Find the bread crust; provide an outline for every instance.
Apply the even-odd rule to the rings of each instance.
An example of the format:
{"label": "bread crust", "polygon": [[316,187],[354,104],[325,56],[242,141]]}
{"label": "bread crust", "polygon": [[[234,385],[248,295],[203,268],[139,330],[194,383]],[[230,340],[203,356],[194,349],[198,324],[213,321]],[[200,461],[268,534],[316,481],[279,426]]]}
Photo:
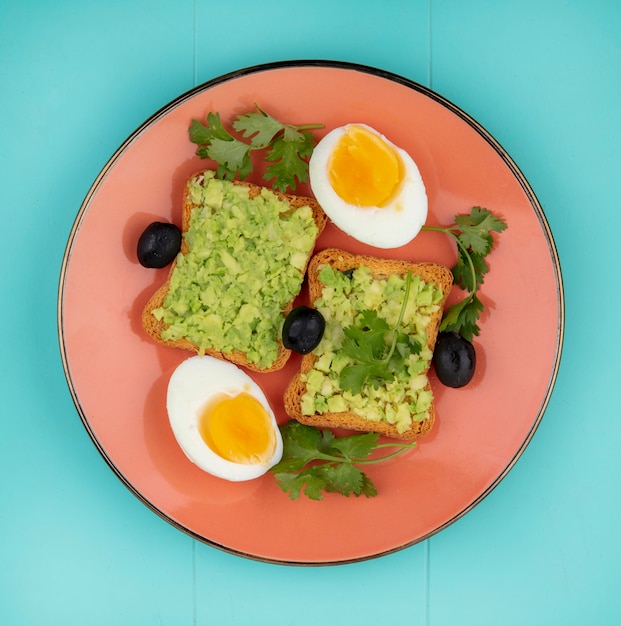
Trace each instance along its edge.
{"label": "bread crust", "polygon": [[[432,353],[438,334],[444,305],[452,287],[453,277],[451,270],[445,266],[435,263],[418,263],[402,260],[382,259],[365,255],[357,255],[340,249],[330,248],[317,253],[312,258],[308,267],[308,279],[310,302],[314,303],[321,295],[322,285],[318,277],[320,267],[327,264],[340,271],[347,271],[363,265],[369,268],[375,278],[384,278],[394,274],[404,275],[410,270],[427,282],[434,282],[442,291],[443,295],[438,312],[432,318],[427,329],[427,343]],[[435,405],[431,405],[428,418],[420,422],[416,422],[405,432],[399,433],[395,426],[386,422],[372,422],[352,412],[345,412],[303,415],[301,409],[301,401],[306,389],[302,376],[311,370],[317,358],[312,352],[303,357],[300,368],[288,385],[284,395],[284,405],[287,415],[301,423],[320,428],[335,428],[367,432],[375,432],[388,437],[403,440],[414,440],[426,435],[431,429],[435,420]]]}
{"label": "bread crust", "polygon": [[[141,319],[142,326],[147,335],[159,344],[169,347],[191,351],[197,353],[201,352],[199,346],[185,339],[175,340],[168,340],[162,339],[161,334],[166,327],[165,323],[153,316],[152,312],[162,305],[169,291],[170,281],[176,265],[176,259],[171,264],[166,282],[156,290],[146,303],[143,309]],[[268,367],[261,367],[249,361],[245,353],[236,350],[229,353],[224,353],[212,348],[204,350],[205,354],[228,361],[253,371],[266,373],[282,369],[291,355],[291,351],[285,348],[279,339],[277,359]],[[313,213],[313,217],[318,229],[318,238],[327,223],[327,217],[315,199],[291,194],[286,194],[270,189],[279,199],[288,203],[293,211],[306,205],[310,207]],[[191,201],[189,187],[190,182],[197,179],[201,181],[208,170],[203,170],[189,177],[184,188],[182,204],[181,230],[184,235],[188,231],[192,212],[196,205]],[[253,198],[261,193],[262,186],[245,181],[234,180],[234,184],[247,187],[249,191],[249,197]],[[189,250],[185,238],[182,238],[181,254],[187,254]],[[282,316],[286,316],[293,306],[293,300],[286,305]],[[312,249],[307,258],[306,265],[301,273],[303,277],[312,255]]]}

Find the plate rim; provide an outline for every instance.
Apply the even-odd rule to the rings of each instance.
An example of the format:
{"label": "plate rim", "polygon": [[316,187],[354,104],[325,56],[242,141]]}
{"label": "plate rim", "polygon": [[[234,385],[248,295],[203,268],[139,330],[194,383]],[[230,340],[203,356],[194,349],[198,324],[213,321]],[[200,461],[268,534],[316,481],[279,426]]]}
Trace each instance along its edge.
{"label": "plate rim", "polygon": [[[502,481],[515,465],[530,443],[546,412],[556,383],[562,358],[565,326],[565,301],[563,277],[560,259],[551,228],[544,211],[533,189],[521,170],[503,146],[477,121],[460,107],[429,87],[396,73],[373,66],[348,61],[317,59],[275,61],[248,66],[222,74],[199,84],[175,97],[148,117],[124,140],[108,159],[90,186],[81,203],[68,235],[59,272],[57,295],[57,331],[62,367],[71,397],[83,425],[93,443],[105,462],[130,492],[159,517],[193,539],[230,554],[261,562],[282,565],[311,566],[333,566],[366,561],[397,552],[427,540],[458,521],[484,500]],[[173,519],[138,491],[115,464],[98,439],[80,402],[71,374],[64,336],[64,296],[68,269],[74,244],[92,198],[119,158],[132,143],[156,121],[191,98],[218,85],[256,73],[285,69],[305,68],[309,67],[353,71],[388,80],[425,95],[456,115],[483,138],[503,161],[520,185],[535,213],[546,240],[547,248],[552,261],[556,286],[556,299],[559,310],[557,323],[553,366],[536,416],[522,443],[503,470],[479,496],[441,525],[413,540],[379,552],[346,559],[311,561],[288,560],[257,555],[222,544],[201,535]]]}

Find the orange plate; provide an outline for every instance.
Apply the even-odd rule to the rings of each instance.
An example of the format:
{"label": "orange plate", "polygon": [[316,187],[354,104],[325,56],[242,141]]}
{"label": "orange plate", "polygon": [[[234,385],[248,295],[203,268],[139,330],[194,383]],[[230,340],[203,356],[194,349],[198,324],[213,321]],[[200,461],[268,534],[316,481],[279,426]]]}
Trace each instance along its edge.
{"label": "orange plate", "polygon": [[[59,291],[59,328],[62,357],[69,386],[82,421],[105,460],[132,492],[160,516],[193,537],[230,552],[263,561],[300,564],[344,563],[378,556],[409,546],[438,532],[473,508],[509,471],[534,434],[550,397],[560,359],[564,313],[560,266],[548,224],[535,195],[510,157],[484,129],[458,108],[422,86],[381,70],[343,63],[306,61],[256,66],[215,79],[177,98],[144,123],[116,152],[92,186],[78,214],[67,245]],[[235,115],[252,110],[255,102],[278,119],[294,123],[324,123],[326,131],[349,122],[365,122],[408,151],[418,163],[431,202],[428,224],[451,224],[455,215],[479,204],[506,218],[508,225],[489,258],[490,270],[482,290],[485,312],[476,346],[479,364],[473,383],[461,390],[444,389],[431,374],[439,415],[433,431],[413,451],[368,470],[380,494],[374,498],[327,495],[323,501],[291,500],[278,488],[271,474],[244,484],[229,483],[203,473],[188,461],[177,445],[168,424],[165,406],[166,385],[173,370],[190,353],[156,346],[142,332],[139,315],[146,300],[165,279],[168,269],[148,270],[137,264],[136,241],[147,224],[157,219],[179,222],[182,188],[187,176],[212,164],[198,158],[186,132],[193,118],[204,120],[208,112],[219,112],[227,126]],[[329,225],[318,242],[317,249],[333,246],[380,256],[454,264],[455,249],[446,235],[426,231],[405,247],[387,251],[361,245]],[[264,388],[281,422],[285,420],[281,393],[300,362],[295,354],[283,371],[253,377]],[[297,193],[310,193],[305,185]]]}

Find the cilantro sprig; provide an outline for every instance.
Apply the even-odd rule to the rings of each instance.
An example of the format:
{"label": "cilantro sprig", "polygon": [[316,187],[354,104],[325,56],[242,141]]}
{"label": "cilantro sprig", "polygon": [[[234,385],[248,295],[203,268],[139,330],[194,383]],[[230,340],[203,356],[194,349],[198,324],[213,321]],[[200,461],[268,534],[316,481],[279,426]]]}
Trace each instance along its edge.
{"label": "cilantro sprig", "polygon": [[[416,442],[408,443],[379,443],[379,435],[375,433],[363,433],[337,437],[328,429],[323,430],[291,420],[280,428],[283,438],[283,455],[281,461],[270,470],[275,476],[276,482],[283,492],[288,493],[291,500],[298,500],[302,494],[313,500],[323,500],[323,493],[337,493],[349,497],[350,495],[372,497],[377,496],[377,490],[371,478],[359,467],[383,461],[394,457],[415,446]],[[397,448],[393,452],[380,457],[369,458],[372,452],[387,448]]]}
{"label": "cilantro sprig", "polygon": [[219,178],[230,179],[237,177],[241,180],[246,179],[253,170],[252,152],[266,150],[265,159],[269,164],[263,176],[266,181],[273,180],[272,184],[274,188],[284,193],[289,189],[294,191],[298,183],[305,183],[308,179],[308,162],[317,141],[311,130],[323,128],[322,124],[295,125],[282,123],[264,111],[255,104],[256,112],[237,115],[232,124],[233,128],[240,136],[235,136],[224,127],[219,113],[207,113],[206,124],[194,119],[189,128],[190,141],[198,145],[196,153],[199,157],[213,159],[217,164],[216,174]]}
{"label": "cilantro sprig", "polygon": [[454,331],[469,341],[480,332],[478,321],[485,307],[477,295],[489,268],[485,259],[492,249],[494,241],[492,236],[493,232],[499,233],[505,230],[507,226],[505,221],[485,208],[474,206],[469,213],[456,215],[454,224],[448,227],[434,226],[423,226],[423,230],[446,233],[457,242],[458,258],[452,271],[456,285],[469,292],[462,300],[448,307],[444,314],[439,331]]}
{"label": "cilantro sprig", "polygon": [[408,300],[412,276],[409,270],[405,280],[405,292],[397,322],[392,328],[388,324],[375,310],[362,310],[354,324],[343,328],[344,336],[342,348],[345,355],[354,361],[343,368],[339,375],[339,387],[357,396],[366,385],[378,388],[393,380],[396,373],[404,369],[404,363],[411,353],[418,354],[423,346],[416,339],[400,329]]}

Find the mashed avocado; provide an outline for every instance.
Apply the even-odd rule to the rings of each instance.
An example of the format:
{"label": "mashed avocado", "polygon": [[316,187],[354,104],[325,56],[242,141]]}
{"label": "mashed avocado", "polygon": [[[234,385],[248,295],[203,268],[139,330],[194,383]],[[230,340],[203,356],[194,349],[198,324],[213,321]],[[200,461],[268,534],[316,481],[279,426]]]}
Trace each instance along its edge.
{"label": "mashed avocado", "polygon": [[407,430],[413,422],[426,419],[433,395],[426,387],[428,382],[426,374],[433,354],[427,347],[426,329],[432,315],[438,310],[443,292],[432,283],[426,283],[417,276],[411,276],[409,296],[402,322],[402,328],[417,339],[422,348],[419,354],[410,354],[405,362],[405,368],[395,376],[394,380],[379,388],[368,385],[357,395],[340,389],[339,376],[342,369],[353,362],[341,349],[344,337],[343,328],[352,324],[362,310],[373,310],[393,328],[397,323],[405,295],[405,280],[403,276],[392,275],[385,279],[374,278],[368,268],[362,266],[350,273],[344,273],[325,265],[318,275],[323,287],[321,296],[313,303],[326,319],[326,328],[321,342],[313,352],[317,358],[313,368],[305,375],[306,391],[302,398],[302,414],[309,415],[317,413],[351,411],[371,421],[385,421],[396,426],[399,432]]}
{"label": "mashed avocado", "polygon": [[207,172],[205,176],[190,183],[191,200],[197,205],[192,211],[188,231],[183,235],[190,252],[179,255],[171,277],[169,290],[162,307],[152,312],[159,319],[163,319],[167,326],[161,337],[167,340],[187,339],[204,350],[210,348],[226,353],[236,350],[245,353],[249,361],[261,367],[269,367],[277,357],[284,308],[300,291],[306,260],[314,245],[318,230],[310,206],[292,210],[288,203],[280,200],[271,190],[264,188],[258,196],[249,199],[247,187],[214,178],[213,172]]}

